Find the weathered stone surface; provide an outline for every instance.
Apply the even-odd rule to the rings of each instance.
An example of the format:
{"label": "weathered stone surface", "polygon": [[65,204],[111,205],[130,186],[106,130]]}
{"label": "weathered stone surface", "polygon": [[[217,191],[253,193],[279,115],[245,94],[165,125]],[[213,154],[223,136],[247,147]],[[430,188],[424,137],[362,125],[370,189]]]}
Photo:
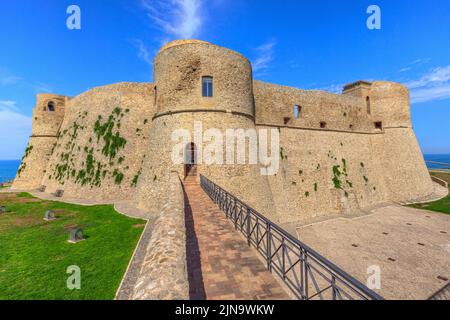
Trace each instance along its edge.
{"label": "weathered stone surface", "polygon": [[151,238],[135,288],[131,298],[137,300],[182,300],[189,299],[189,286],[187,274],[186,257],[186,236],[184,206],[184,195],[180,179],[176,173],[172,173],[170,177],[169,185],[169,192],[167,196],[167,201],[163,208],[159,217],[156,221],[153,229]]}
{"label": "weathered stone surface", "polygon": [[[34,188],[45,185],[47,194],[64,189],[64,198],[91,201],[116,202],[126,200],[134,201],[140,210],[155,215],[163,210],[170,187],[170,171],[177,171],[180,176],[184,176],[184,166],[173,163],[171,156],[176,142],[171,140],[175,129],[187,129],[193,136],[194,122],[201,122],[204,131],[218,128],[223,134],[228,129],[278,129],[280,133],[281,160],[278,175],[266,177],[261,175],[261,165],[214,165],[198,164],[197,170],[277,223],[287,223],[309,220],[332,215],[352,213],[385,202],[409,203],[424,199],[435,198],[434,188],[411,125],[409,94],[407,88],[397,83],[379,81],[371,82],[359,82],[346,86],[342,95],[313,90],[302,90],[253,80],[251,62],[239,53],[202,41],[184,40],[169,43],[158,52],[154,62],[154,84],[121,83],[95,88],[72,98],[56,95],[38,95],[33,121],[33,134],[13,188],[19,189]],[[94,131],[111,116],[122,119],[114,123],[110,138],[119,134],[126,142],[113,157],[104,154],[108,146]],[[205,75],[213,78],[214,97],[202,97],[202,79]],[[205,149],[211,142],[204,141],[196,148]],[[55,111],[49,112],[48,102],[55,102]],[[295,105],[299,108],[298,119],[294,114]]]}

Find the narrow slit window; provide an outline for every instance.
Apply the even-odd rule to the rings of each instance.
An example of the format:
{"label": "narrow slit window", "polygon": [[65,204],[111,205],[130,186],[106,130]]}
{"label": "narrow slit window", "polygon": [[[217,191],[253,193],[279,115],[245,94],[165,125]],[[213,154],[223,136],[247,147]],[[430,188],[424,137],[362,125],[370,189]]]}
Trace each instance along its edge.
{"label": "narrow slit window", "polygon": [[206,76],[202,78],[202,93],[203,97],[213,97],[213,78],[209,76]]}
{"label": "narrow slit window", "polygon": [[295,105],[294,108],[294,118],[297,119],[301,118],[302,114],[302,106],[298,105]]}
{"label": "narrow slit window", "polygon": [[368,95],[366,98],[367,114],[369,114],[370,116],[371,112],[371,107],[370,98]]}

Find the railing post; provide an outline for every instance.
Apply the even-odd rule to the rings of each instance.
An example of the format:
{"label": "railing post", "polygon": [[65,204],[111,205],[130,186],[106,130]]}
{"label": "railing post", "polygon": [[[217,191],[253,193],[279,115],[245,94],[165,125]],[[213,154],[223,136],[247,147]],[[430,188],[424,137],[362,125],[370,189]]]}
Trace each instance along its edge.
{"label": "railing post", "polygon": [[308,267],[307,254],[306,250],[302,250],[304,258],[303,271],[302,270],[305,283],[304,289],[305,293],[305,299],[308,300],[309,300],[309,291],[308,272]]}
{"label": "railing post", "polygon": [[250,239],[251,237],[250,233],[251,231],[251,219],[250,210],[247,206],[247,215],[246,232],[247,233],[246,235],[248,244],[250,247],[251,243]]}
{"label": "railing post", "polygon": [[283,276],[283,280],[287,279],[286,278],[286,274],[285,261],[285,239],[283,236],[281,245],[282,247],[282,266]]}
{"label": "railing post", "polygon": [[267,267],[270,273],[271,271],[272,273],[272,269],[271,252],[271,227],[269,222],[266,223],[267,239]]}
{"label": "railing post", "polygon": [[331,282],[332,288],[332,300],[336,300],[336,287],[335,289],[336,279],[334,275],[332,277],[332,284]]}

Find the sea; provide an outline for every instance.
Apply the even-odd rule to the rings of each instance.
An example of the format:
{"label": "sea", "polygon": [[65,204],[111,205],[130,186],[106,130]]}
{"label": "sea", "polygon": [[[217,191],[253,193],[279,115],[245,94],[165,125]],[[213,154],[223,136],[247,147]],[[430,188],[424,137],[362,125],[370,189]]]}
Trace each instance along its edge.
{"label": "sea", "polygon": [[15,178],[16,174],[21,162],[20,160],[0,160],[0,183],[3,183],[11,180]]}
{"label": "sea", "polygon": [[[11,180],[15,178],[18,169],[20,165],[21,160],[0,160],[0,184]],[[450,154],[435,154],[431,155],[423,155],[426,161],[438,162],[450,164]],[[442,165],[430,163],[426,163],[429,169],[450,169],[450,167]]]}

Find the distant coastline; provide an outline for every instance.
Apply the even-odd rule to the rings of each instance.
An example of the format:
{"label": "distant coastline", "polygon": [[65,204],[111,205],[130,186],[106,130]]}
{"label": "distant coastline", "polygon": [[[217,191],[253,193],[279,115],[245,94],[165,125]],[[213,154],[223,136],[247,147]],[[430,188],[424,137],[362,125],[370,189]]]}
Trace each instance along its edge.
{"label": "distant coastline", "polygon": [[[14,179],[21,162],[20,160],[0,160],[0,184]],[[424,155],[425,160],[428,161],[450,163],[450,154],[434,154],[430,155]],[[427,163],[427,167],[430,169],[448,169],[448,168],[437,164],[433,164]]]}
{"label": "distant coastline", "polygon": [[[428,161],[439,162],[446,163],[450,164],[450,154],[434,154],[430,155],[424,155],[425,160]],[[430,169],[450,169],[449,167],[444,166],[437,164],[427,163],[427,167]]]}

